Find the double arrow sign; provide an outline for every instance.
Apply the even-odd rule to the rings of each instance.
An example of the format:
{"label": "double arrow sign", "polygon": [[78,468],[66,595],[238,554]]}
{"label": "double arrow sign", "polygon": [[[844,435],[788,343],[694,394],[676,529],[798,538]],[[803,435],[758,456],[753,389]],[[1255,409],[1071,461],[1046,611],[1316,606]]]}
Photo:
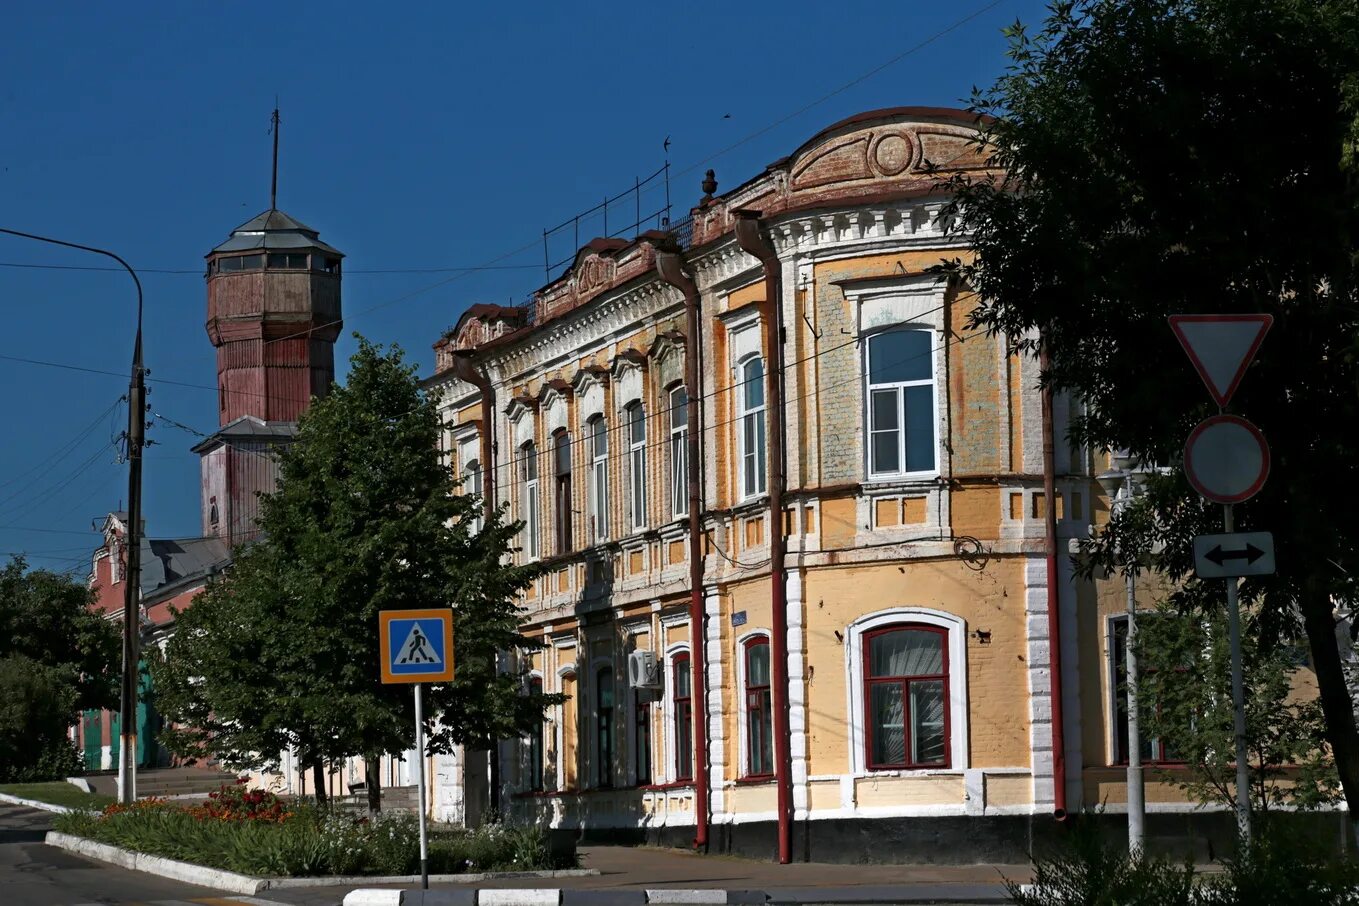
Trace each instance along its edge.
{"label": "double arrow sign", "polygon": [[1272,534],[1267,532],[1205,535],[1194,538],[1195,570],[1197,576],[1203,579],[1269,575],[1275,573],[1275,560]]}

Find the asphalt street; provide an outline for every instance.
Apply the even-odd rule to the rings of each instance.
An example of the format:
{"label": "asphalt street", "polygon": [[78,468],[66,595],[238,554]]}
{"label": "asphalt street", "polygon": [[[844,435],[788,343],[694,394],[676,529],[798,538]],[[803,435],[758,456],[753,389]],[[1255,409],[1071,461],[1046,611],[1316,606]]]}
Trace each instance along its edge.
{"label": "asphalt street", "polygon": [[127,870],[87,859],[47,845],[42,842],[51,825],[51,814],[18,806],[0,804],[0,901],[6,906],[85,906],[90,903],[105,906],[181,906],[188,903],[204,906],[238,906],[262,901],[224,894],[213,890]]}

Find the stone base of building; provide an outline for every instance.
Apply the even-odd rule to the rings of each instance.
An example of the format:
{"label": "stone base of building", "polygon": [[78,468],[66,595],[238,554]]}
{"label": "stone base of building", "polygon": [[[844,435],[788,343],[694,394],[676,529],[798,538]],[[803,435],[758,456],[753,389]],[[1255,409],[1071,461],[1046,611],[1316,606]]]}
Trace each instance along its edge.
{"label": "stone base of building", "polygon": [[[1115,848],[1126,847],[1126,815],[1092,813],[1062,824],[1047,815],[966,816],[819,820],[795,822],[792,839],[794,861],[852,864],[1025,864],[1036,854],[1051,853],[1083,823]],[[1146,848],[1149,853],[1206,863],[1223,858],[1235,850],[1236,830],[1234,814],[1227,812],[1150,813],[1146,818]],[[771,820],[747,823],[711,825],[708,852],[771,861],[777,859],[776,826]],[[1348,814],[1333,811],[1317,813],[1272,813],[1267,819],[1283,826],[1289,837],[1303,836],[1322,848],[1346,849]],[[652,828],[593,828],[580,831],[580,842],[662,846],[688,850],[693,848],[694,827],[684,825]]]}

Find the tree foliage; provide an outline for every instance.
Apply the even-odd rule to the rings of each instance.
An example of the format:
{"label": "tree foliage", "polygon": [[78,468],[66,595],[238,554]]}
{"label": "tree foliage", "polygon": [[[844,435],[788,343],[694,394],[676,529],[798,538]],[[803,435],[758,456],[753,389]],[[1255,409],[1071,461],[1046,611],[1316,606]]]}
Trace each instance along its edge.
{"label": "tree foliage", "polygon": [[77,772],[80,765],[66,734],[78,710],[115,706],[121,656],[117,626],[93,611],[90,589],[67,576],[43,570],[28,571],[23,558],[14,558],[0,570],[0,782],[48,779]]}
{"label": "tree foliage", "polygon": [[[1187,769],[1164,775],[1200,802],[1214,802],[1231,810],[1236,800],[1234,711],[1222,704],[1231,700],[1230,663],[1226,621],[1218,611],[1187,614],[1163,603],[1155,613],[1139,615],[1136,642],[1141,676],[1137,692],[1144,738],[1156,737]],[[1256,624],[1259,615],[1250,612],[1243,620],[1243,647],[1247,739],[1250,756],[1251,800],[1255,810],[1311,809],[1336,802],[1339,791],[1319,703],[1314,697],[1294,690],[1294,679],[1306,654],[1295,646],[1272,645]]]}
{"label": "tree foliage", "polygon": [[[1043,380],[1082,401],[1071,428],[1072,441],[1096,449],[1126,449],[1143,462],[1169,467],[1152,484],[1148,516],[1119,515],[1089,551],[1091,568],[1123,565],[1118,549],[1148,557],[1174,582],[1190,576],[1192,536],[1220,528],[1218,508],[1205,505],[1189,490],[1180,466],[1182,445],[1194,424],[1215,410],[1165,322],[1169,313],[1268,312],[1276,322],[1232,406],[1261,427],[1273,448],[1273,473],[1261,494],[1236,510],[1236,528],[1274,531],[1280,574],[1243,584],[1243,601],[1259,610],[1258,630],[1269,645],[1303,629],[1308,637],[1331,742],[1352,814],[1359,814],[1359,738],[1335,647],[1332,603],[1355,596],[1359,565],[1359,464],[1349,432],[1359,418],[1359,191],[1355,151],[1359,138],[1359,5],[1343,0],[1063,0],[1036,33],[1017,25],[1011,30],[1010,67],[994,86],[973,96],[997,172],[953,178],[950,218],[971,240],[977,258],[953,263],[952,272],[979,293],[973,326],[1007,336],[1020,350],[1045,346],[1051,360]],[[1222,584],[1186,582],[1174,602],[1185,608],[1221,606]]]}
{"label": "tree foliage", "polygon": [[495,670],[498,652],[537,647],[518,633],[517,595],[536,577],[538,566],[513,566],[507,557],[519,526],[505,522],[500,512],[476,531],[480,499],[456,493],[457,482],[438,451],[442,424],[435,403],[421,392],[413,367],[404,364],[399,348],[388,351],[361,340],[346,386],[337,386],[302,416],[296,441],[281,453],[278,489],[262,499],[261,540],[237,550],[232,569],[181,615],[158,681],[164,713],[190,727],[172,742],[180,750],[212,754],[239,764],[261,764],[287,745],[298,749],[305,765],[357,754],[369,759],[409,749],[413,742],[413,704],[410,686],[379,683],[378,612],[384,610],[454,608],[456,680],[428,689],[431,750],[441,750],[456,742],[487,746],[494,739],[527,732],[553,697],[529,694],[520,676]]}

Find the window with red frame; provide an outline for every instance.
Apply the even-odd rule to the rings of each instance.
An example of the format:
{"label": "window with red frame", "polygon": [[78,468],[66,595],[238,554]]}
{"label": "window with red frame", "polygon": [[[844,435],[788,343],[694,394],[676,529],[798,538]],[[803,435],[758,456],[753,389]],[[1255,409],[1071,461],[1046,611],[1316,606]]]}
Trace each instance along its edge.
{"label": "window with red frame", "polygon": [[746,772],[749,777],[767,776],[773,774],[772,727],[772,701],[770,683],[770,647],[768,637],[749,639],[744,646],[745,668],[746,748]]}
{"label": "window with red frame", "polygon": [[675,780],[680,781],[692,780],[693,775],[692,729],[693,725],[690,662],[689,653],[676,654],[672,660],[672,702],[675,727]]}
{"label": "window with red frame", "polygon": [[887,627],[866,634],[863,641],[866,760],[868,769],[901,769],[948,766],[950,758],[948,735],[948,677],[947,630],[933,627],[907,624]]}

